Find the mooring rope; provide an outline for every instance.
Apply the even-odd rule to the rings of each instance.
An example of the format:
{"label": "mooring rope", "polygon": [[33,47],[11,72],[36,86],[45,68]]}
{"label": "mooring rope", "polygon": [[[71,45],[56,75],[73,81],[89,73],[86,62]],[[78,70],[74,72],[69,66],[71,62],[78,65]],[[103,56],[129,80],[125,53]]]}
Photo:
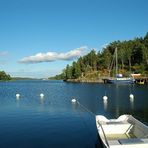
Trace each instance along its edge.
{"label": "mooring rope", "polygon": [[[78,104],[80,106],[85,110],[90,113],[93,117],[96,116],[94,113],[89,110],[77,100],[76,101]],[[98,120],[97,122],[101,128],[105,139],[105,141],[108,147],[110,147],[108,142],[103,128],[100,122]]]}
{"label": "mooring rope", "polygon": [[[92,144],[94,144],[94,138],[93,138],[93,135],[86,121],[85,121],[84,116],[80,112],[78,112],[79,115],[81,118],[83,118],[82,121],[84,125],[87,129],[89,134],[89,137],[91,137],[91,138],[89,138],[90,141]],[[78,100],[76,102],[80,106],[81,109],[85,110],[92,115],[91,116],[93,116],[94,118],[95,114],[86,108],[85,106],[82,105]],[[90,135],[92,135],[90,136]],[[95,144],[96,145],[96,144]]]}
{"label": "mooring rope", "polygon": [[85,110],[90,113],[93,117],[96,116],[94,113],[89,110],[83,105],[78,101],[76,102]]}

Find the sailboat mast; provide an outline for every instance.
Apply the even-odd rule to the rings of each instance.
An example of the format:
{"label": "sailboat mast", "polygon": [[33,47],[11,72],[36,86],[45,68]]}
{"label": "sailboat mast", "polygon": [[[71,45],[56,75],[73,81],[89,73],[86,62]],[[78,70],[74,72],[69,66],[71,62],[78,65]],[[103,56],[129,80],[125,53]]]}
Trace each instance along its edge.
{"label": "sailboat mast", "polygon": [[116,77],[118,73],[118,57],[117,52],[117,48],[116,46],[115,51],[116,63]]}

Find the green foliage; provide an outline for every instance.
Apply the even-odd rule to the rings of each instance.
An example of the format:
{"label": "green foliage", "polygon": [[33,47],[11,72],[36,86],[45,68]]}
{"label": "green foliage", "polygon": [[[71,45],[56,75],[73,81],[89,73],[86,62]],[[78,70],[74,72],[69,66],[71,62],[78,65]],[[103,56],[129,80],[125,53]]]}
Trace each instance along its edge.
{"label": "green foliage", "polygon": [[72,67],[68,65],[67,66],[65,72],[66,76],[66,79],[71,79],[72,77]]}
{"label": "green foliage", "polygon": [[0,80],[11,80],[11,79],[10,75],[5,73],[4,71],[0,71]]}
{"label": "green foliage", "polygon": [[116,47],[117,47],[118,53],[118,65],[121,72],[126,75],[129,73],[134,72],[139,72],[143,74],[148,74],[148,33],[147,33],[144,38],[136,38],[132,40],[126,41],[115,41],[111,43],[105,48],[103,48],[101,52],[95,53],[97,52],[93,49],[86,55],[80,58],[70,66],[71,65],[67,65],[62,74],[56,76],[55,78],[59,79],[73,79],[86,78],[91,76],[94,77],[105,76],[107,72],[114,74],[114,69],[113,71],[109,71],[110,68],[112,68],[114,63],[111,62],[114,57],[114,52]]}
{"label": "green foliage", "polygon": [[79,62],[73,62],[73,65],[72,68],[73,66],[72,71],[72,78],[76,79],[80,77],[81,75],[81,71]]}
{"label": "green foliage", "polygon": [[54,79],[58,80],[62,80],[66,79],[64,72],[60,74],[53,77],[48,78],[51,80],[56,80]]}

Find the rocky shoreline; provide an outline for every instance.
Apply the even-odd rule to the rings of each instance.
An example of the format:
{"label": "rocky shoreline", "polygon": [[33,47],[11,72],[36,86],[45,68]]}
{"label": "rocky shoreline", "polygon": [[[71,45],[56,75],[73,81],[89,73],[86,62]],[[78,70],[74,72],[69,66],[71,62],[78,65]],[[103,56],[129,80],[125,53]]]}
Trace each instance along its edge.
{"label": "rocky shoreline", "polygon": [[68,82],[81,83],[104,83],[103,79],[68,79],[63,81]]}

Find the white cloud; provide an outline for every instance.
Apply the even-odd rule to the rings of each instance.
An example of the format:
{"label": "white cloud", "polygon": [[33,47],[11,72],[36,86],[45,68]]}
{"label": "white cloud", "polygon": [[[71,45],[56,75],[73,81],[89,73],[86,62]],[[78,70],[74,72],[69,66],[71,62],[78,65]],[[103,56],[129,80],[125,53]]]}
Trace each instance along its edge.
{"label": "white cloud", "polygon": [[87,46],[83,46],[83,47],[78,48],[65,53],[50,52],[44,53],[38,53],[35,55],[27,57],[22,58],[19,62],[22,63],[29,63],[27,64],[33,63],[48,62],[50,62],[58,60],[66,60],[64,61],[72,60],[79,57],[84,55],[85,54],[87,49],[88,49]]}

